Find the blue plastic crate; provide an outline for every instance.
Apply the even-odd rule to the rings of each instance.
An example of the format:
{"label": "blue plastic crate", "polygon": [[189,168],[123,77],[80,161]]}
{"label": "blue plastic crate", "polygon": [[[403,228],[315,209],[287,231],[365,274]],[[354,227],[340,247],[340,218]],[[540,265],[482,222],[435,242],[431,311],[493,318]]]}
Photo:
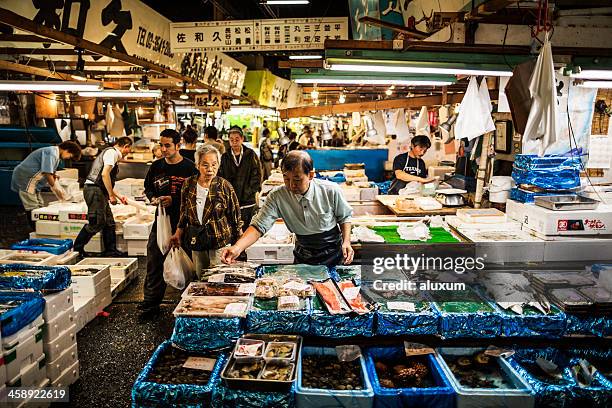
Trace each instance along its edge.
{"label": "blue plastic crate", "polygon": [[165,407],[169,408],[178,406],[187,408],[199,408],[210,407],[212,398],[213,391],[220,381],[220,373],[227,358],[227,355],[223,353],[217,354],[217,360],[214,366],[207,384],[203,386],[191,384],[163,384],[147,380],[154,366],[162,353],[172,346],[172,341],[165,341],[158,347],[137,378],[132,388],[132,408]]}
{"label": "blue plastic crate", "polygon": [[57,255],[65,253],[73,247],[73,241],[70,239],[28,239],[12,245],[10,249],[28,251],[42,251]]}
{"label": "blue plastic crate", "polygon": [[295,385],[292,386],[290,391],[286,392],[273,392],[253,391],[233,389],[228,387],[221,382],[215,389],[213,393],[213,402],[212,406],[216,408],[291,408],[295,407]]}
{"label": "blue plastic crate", "polygon": [[552,314],[545,315],[541,314],[533,315],[528,314],[520,315],[514,314],[509,311],[505,312],[500,309],[500,313],[502,317],[501,330],[503,336],[508,337],[532,337],[559,338],[564,335],[566,327],[566,315],[555,306],[551,306]]}
{"label": "blue plastic crate", "polygon": [[296,392],[296,408],[327,407],[340,407],[363,408],[369,408],[373,406],[374,394],[367,371],[364,356],[359,357],[361,367],[361,382],[364,388],[360,390],[340,390],[318,389],[307,388],[303,386],[302,379],[302,360],[304,356],[313,355],[336,355],[336,349],[331,347],[303,347],[298,364]]}
{"label": "blue plastic crate", "polygon": [[[67,289],[71,283],[71,274],[70,269],[64,266],[41,266],[22,264],[5,264],[0,266],[0,289],[5,290],[31,290],[49,292],[61,291]],[[37,271],[31,274],[24,272],[21,276],[18,271],[29,271]]]}
{"label": "blue plastic crate", "polygon": [[379,360],[400,360],[406,356],[403,347],[374,347],[367,349],[365,353],[366,367],[372,386],[374,393],[374,408],[422,408],[426,407],[447,408],[454,408],[456,395],[449,380],[436,359],[433,355],[424,356],[427,360],[429,369],[435,382],[435,386],[427,388],[385,388],[381,386],[375,366],[375,362]]}
{"label": "blue plastic crate", "polygon": [[1,333],[3,337],[8,337],[18,332],[24,327],[30,324],[43,313],[45,304],[44,297],[38,292],[0,291],[0,304],[5,304],[13,301],[17,306],[0,313],[0,323]]}
{"label": "blue plastic crate", "polygon": [[470,388],[462,385],[452,372],[445,360],[445,356],[469,356],[484,350],[480,348],[468,348],[451,347],[438,349],[436,358],[457,394],[457,408],[477,407],[484,408],[508,407],[527,408],[533,407],[535,402],[531,387],[525,379],[503,358],[496,358],[500,369],[506,376],[507,380],[511,382],[514,388],[501,389],[497,388]]}
{"label": "blue plastic crate", "polygon": [[180,316],[175,318],[175,324],[172,336],[171,341],[182,349],[195,352],[212,350],[231,346],[244,332],[244,319],[239,318],[195,317],[184,317]]}
{"label": "blue plastic crate", "polygon": [[[257,304],[260,300],[255,300],[246,318],[246,332],[250,333],[269,334],[273,333],[280,334],[290,334],[307,335],[310,331],[310,316],[312,308],[310,299],[305,299],[305,310],[293,311],[263,310],[257,310]],[[274,298],[271,302],[277,302]]]}

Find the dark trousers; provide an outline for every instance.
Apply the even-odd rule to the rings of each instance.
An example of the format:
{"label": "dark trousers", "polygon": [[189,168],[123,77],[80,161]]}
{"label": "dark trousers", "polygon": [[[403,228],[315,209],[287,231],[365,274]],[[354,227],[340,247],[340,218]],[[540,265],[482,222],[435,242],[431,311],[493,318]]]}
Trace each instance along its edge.
{"label": "dark trousers", "polygon": [[166,286],[163,276],[163,265],[167,255],[162,254],[157,243],[157,226],[155,222],[150,233],[147,246],[147,264],[146,275],[144,285],[144,298],[143,302],[146,307],[155,307],[160,305],[164,297]]}
{"label": "dark trousers", "polygon": [[84,190],[84,198],[88,208],[88,224],[84,225],[74,242],[74,250],[80,253],[84,253],[84,248],[94,235],[102,230],[102,238],[105,252],[111,252],[116,251],[116,242],[115,223],[108,199],[99,186],[95,185],[85,185]]}
{"label": "dark trousers", "polygon": [[256,206],[251,206],[253,207],[243,208],[240,210],[241,214],[241,219],[243,223],[243,230],[246,230],[250,224],[252,218],[254,214]]}

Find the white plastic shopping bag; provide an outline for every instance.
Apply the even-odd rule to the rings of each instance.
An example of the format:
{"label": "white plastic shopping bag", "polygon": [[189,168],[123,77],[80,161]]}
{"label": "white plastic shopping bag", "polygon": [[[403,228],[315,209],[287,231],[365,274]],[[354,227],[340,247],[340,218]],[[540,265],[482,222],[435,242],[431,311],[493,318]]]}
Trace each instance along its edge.
{"label": "white plastic shopping bag", "polygon": [[169,285],[180,290],[184,289],[190,281],[193,275],[194,269],[194,264],[181,247],[177,248],[172,248],[169,253],[164,262],[164,266],[163,277],[165,282]]}
{"label": "white plastic shopping bag", "polygon": [[476,77],[471,77],[467,89],[460,106],[459,113],[455,126],[454,131],[456,139],[466,138],[471,140],[496,129],[492,119],[491,114],[490,101],[484,100],[483,95],[479,90]]}
{"label": "white plastic shopping bag", "polygon": [[166,254],[170,248],[170,239],[172,235],[172,231],[171,227],[170,218],[166,213],[165,209],[164,209],[161,204],[158,207],[156,224],[157,232],[157,243],[160,250],[162,254]]}

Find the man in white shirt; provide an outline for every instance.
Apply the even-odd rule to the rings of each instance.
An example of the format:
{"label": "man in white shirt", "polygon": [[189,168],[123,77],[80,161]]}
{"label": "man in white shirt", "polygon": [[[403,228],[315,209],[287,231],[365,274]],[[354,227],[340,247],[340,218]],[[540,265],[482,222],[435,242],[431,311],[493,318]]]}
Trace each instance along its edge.
{"label": "man in white shirt", "polygon": [[222,252],[221,261],[231,264],[245,250],[253,244],[270,229],[278,218],[282,218],[290,231],[296,234],[297,240],[294,252],[295,263],[319,264],[333,266],[343,263],[348,265],[353,261],[354,252],[350,242],[352,209],[344,198],[340,188],[334,183],[314,178],[314,167],[311,157],[304,151],[290,151],[284,159],[281,167],[285,185],[277,187],[269,193],[262,208],[252,221],[250,225],[236,244]]}
{"label": "man in white shirt", "polygon": [[109,203],[115,206],[118,202],[127,203],[125,197],[120,196],[113,190],[118,172],[118,164],[132,149],[132,140],[128,137],[120,137],[115,145],[102,151],[95,160],[85,182],[84,189],[84,198],[88,208],[88,222],[81,230],[74,243],[74,250],[84,256],[84,248],[94,235],[101,231],[105,250],[104,255],[111,257],[126,256],[126,254],[117,250],[114,218]]}

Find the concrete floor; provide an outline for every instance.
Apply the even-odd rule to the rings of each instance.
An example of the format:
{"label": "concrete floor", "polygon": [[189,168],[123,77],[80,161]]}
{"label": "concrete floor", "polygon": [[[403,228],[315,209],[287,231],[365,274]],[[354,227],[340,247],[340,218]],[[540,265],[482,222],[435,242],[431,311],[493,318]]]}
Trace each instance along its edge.
{"label": "concrete floor", "polygon": [[[166,291],[166,297],[162,306],[162,312],[157,320],[145,323],[139,323],[137,317],[139,312],[136,308],[143,297],[143,286],[146,269],[146,257],[140,257],[137,277],[105,310],[109,316],[98,316],[77,334],[78,353],[80,364],[80,379],[70,387],[70,403],[51,405],[59,407],[129,407],[131,400],[131,388],[138,375],[158,345],[171,336],[174,323],[172,312],[180,296],[180,292],[170,288]],[[20,240],[27,239],[30,229],[25,213],[21,207],[0,207],[0,248],[6,248]]]}

